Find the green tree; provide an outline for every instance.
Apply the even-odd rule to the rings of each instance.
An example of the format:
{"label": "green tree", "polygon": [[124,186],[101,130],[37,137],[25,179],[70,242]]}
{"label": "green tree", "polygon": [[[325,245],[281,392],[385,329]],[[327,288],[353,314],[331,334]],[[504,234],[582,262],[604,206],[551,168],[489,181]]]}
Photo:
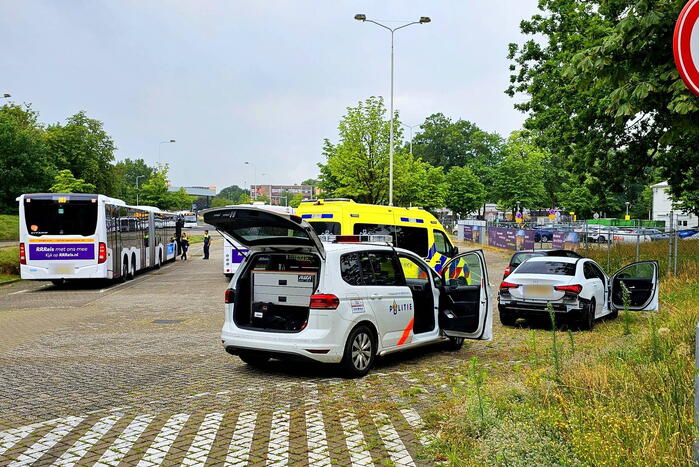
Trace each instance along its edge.
{"label": "green tree", "polygon": [[155,170],[147,181],[141,186],[140,203],[144,205],[149,205],[168,210],[186,210],[191,209],[193,199],[183,188],[174,192],[169,191],[168,167],[167,164]]}
{"label": "green tree", "polygon": [[545,169],[543,163],[546,158],[545,153],[539,148],[534,145],[530,138],[520,132],[514,132],[510,137],[505,147],[506,156],[496,174],[494,190],[498,204],[514,213],[518,202],[521,207],[535,208],[546,207],[546,193],[543,181]]}
{"label": "green tree", "polygon": [[251,204],[252,202],[249,193],[245,192],[246,193],[241,194],[238,200],[237,204]]}
{"label": "green tree", "polygon": [[209,206],[213,208],[218,207],[223,207],[227,205],[234,204],[238,204],[234,202],[233,202],[229,199],[225,197],[219,195],[214,197],[213,197]]}
{"label": "green tree", "polygon": [[509,95],[523,94],[526,100],[514,106],[529,114],[525,126],[537,131],[537,143],[564,160],[572,173],[589,173],[603,182],[610,197],[599,202],[612,205],[615,194],[630,197],[624,190],[627,179],[648,185],[649,169],[658,169],[659,175],[669,181],[671,194],[688,210],[699,212],[699,150],[699,100],[688,91],[675,69],[671,44],[674,24],[686,0],[540,0],[540,13],[521,23],[522,32],[533,37],[521,45],[511,44],[509,57],[514,60]]}
{"label": "green tree", "polygon": [[91,183],[87,183],[83,179],[75,178],[68,168],[59,171],[55,178],[54,184],[49,189],[50,192],[57,193],[95,193],[95,185]]}
{"label": "green tree", "polygon": [[303,194],[301,193],[297,193],[289,200],[288,205],[293,208],[298,208],[298,207],[305,198]]}
{"label": "green tree", "polygon": [[248,193],[249,191],[236,185],[232,185],[225,188],[220,191],[216,196],[225,198],[229,200],[228,204],[238,204],[239,199],[242,194]]}
{"label": "green tree", "polygon": [[77,177],[95,185],[97,192],[109,195],[118,196],[118,186],[115,182],[114,167],[111,163],[114,159],[114,152],[116,148],[113,141],[103,128],[102,122],[87,117],[86,113],[82,111],[68,118],[65,125],[55,124],[48,127],[46,131],[47,137],[47,143],[55,165],[59,169],[68,169]]}
{"label": "green tree", "polygon": [[484,185],[469,167],[463,167],[453,166],[446,175],[446,207],[462,217],[479,209],[485,201],[486,194],[486,190]]}
{"label": "green tree", "polygon": [[567,212],[575,212],[579,219],[591,218],[593,214],[599,205],[599,198],[596,193],[595,186],[595,180],[590,175],[584,175],[582,179],[571,176],[561,187],[561,191],[558,197],[560,201],[559,206]]}
{"label": "green tree", "polygon": [[315,186],[319,184],[319,180],[311,178],[305,180],[300,183],[302,185],[306,185]]}
{"label": "green tree", "polygon": [[51,159],[48,155],[48,149],[45,142],[44,131],[37,119],[39,114],[32,110],[30,106],[21,107],[13,104],[8,104],[0,108],[0,213],[16,213],[18,209],[16,197],[22,193],[45,192],[51,186],[55,172],[55,168]]}
{"label": "green tree", "polygon": [[[326,162],[319,164],[321,181],[320,185],[329,195],[351,197],[358,201],[374,204],[386,203],[388,199],[389,151],[389,140],[390,124],[386,117],[386,110],[381,97],[370,97],[363,102],[359,102],[356,107],[348,107],[347,112],[339,124],[339,141],[336,145],[325,139],[323,152]],[[404,154],[400,147],[402,136],[401,128],[396,117],[395,128],[395,160]]]}
{"label": "green tree", "polygon": [[395,174],[394,191],[394,204],[401,206],[418,206],[429,210],[444,207],[446,192],[446,179],[442,167],[435,167],[406,153],[396,159],[394,170]]}
{"label": "green tree", "polygon": [[155,168],[147,165],[143,158],[133,159],[127,158],[116,163],[113,170],[116,195],[115,195],[129,204],[135,204],[137,200],[137,193],[143,183],[147,181],[154,172]]}

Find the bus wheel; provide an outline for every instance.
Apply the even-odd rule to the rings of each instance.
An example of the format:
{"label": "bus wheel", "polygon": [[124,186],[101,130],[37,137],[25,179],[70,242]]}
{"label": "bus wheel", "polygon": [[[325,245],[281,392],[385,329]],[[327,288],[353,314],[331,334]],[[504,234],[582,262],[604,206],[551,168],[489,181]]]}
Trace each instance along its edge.
{"label": "bus wheel", "polygon": [[131,262],[131,271],[129,277],[129,279],[133,279],[135,278],[136,268],[136,259],[135,255],[132,255]]}
{"label": "bus wheel", "polygon": [[51,280],[52,284],[57,287],[61,287],[65,285],[66,282],[65,279],[54,279],[56,280]]}
{"label": "bus wheel", "polygon": [[118,281],[122,283],[128,280],[128,270],[129,272],[128,265],[128,260],[126,256],[125,256],[122,261],[122,273]]}

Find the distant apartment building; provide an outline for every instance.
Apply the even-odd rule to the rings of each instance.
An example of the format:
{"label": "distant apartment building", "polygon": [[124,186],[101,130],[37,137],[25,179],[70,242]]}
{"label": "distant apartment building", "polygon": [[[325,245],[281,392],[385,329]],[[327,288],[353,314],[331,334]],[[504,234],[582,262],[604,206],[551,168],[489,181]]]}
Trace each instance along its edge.
{"label": "distant apartment building", "polygon": [[[689,227],[697,227],[699,223],[699,218],[692,214],[674,208],[668,190],[669,186],[667,182],[662,182],[651,186],[652,192],[652,219],[655,221],[664,221],[667,228],[676,228],[681,229]],[[673,226],[670,226],[670,211],[673,215]]]}
{"label": "distant apartment building", "polygon": [[314,186],[310,185],[250,185],[250,192],[254,194],[257,193],[257,197],[264,196],[269,197],[271,205],[287,205],[290,200],[290,198],[299,193],[303,194],[304,198],[309,199],[313,198],[315,193]]}

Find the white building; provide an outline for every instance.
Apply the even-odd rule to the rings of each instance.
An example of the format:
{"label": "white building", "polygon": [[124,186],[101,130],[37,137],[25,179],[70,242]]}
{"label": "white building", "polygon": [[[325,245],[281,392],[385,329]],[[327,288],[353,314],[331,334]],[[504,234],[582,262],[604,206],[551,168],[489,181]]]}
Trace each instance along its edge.
{"label": "white building", "polygon": [[674,209],[672,201],[668,192],[668,182],[662,182],[651,186],[653,195],[652,204],[652,219],[656,221],[665,221],[666,228],[670,228],[670,212],[673,211],[674,227],[680,229],[699,226],[699,218],[693,214]]}

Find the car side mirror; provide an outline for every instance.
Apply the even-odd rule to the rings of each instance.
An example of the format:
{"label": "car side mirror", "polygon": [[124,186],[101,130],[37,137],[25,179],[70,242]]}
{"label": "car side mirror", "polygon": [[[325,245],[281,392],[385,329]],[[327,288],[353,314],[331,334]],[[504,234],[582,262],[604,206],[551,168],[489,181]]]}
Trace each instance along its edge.
{"label": "car side mirror", "polygon": [[454,257],[458,255],[459,253],[459,248],[455,246],[453,246],[452,249],[452,257]]}

